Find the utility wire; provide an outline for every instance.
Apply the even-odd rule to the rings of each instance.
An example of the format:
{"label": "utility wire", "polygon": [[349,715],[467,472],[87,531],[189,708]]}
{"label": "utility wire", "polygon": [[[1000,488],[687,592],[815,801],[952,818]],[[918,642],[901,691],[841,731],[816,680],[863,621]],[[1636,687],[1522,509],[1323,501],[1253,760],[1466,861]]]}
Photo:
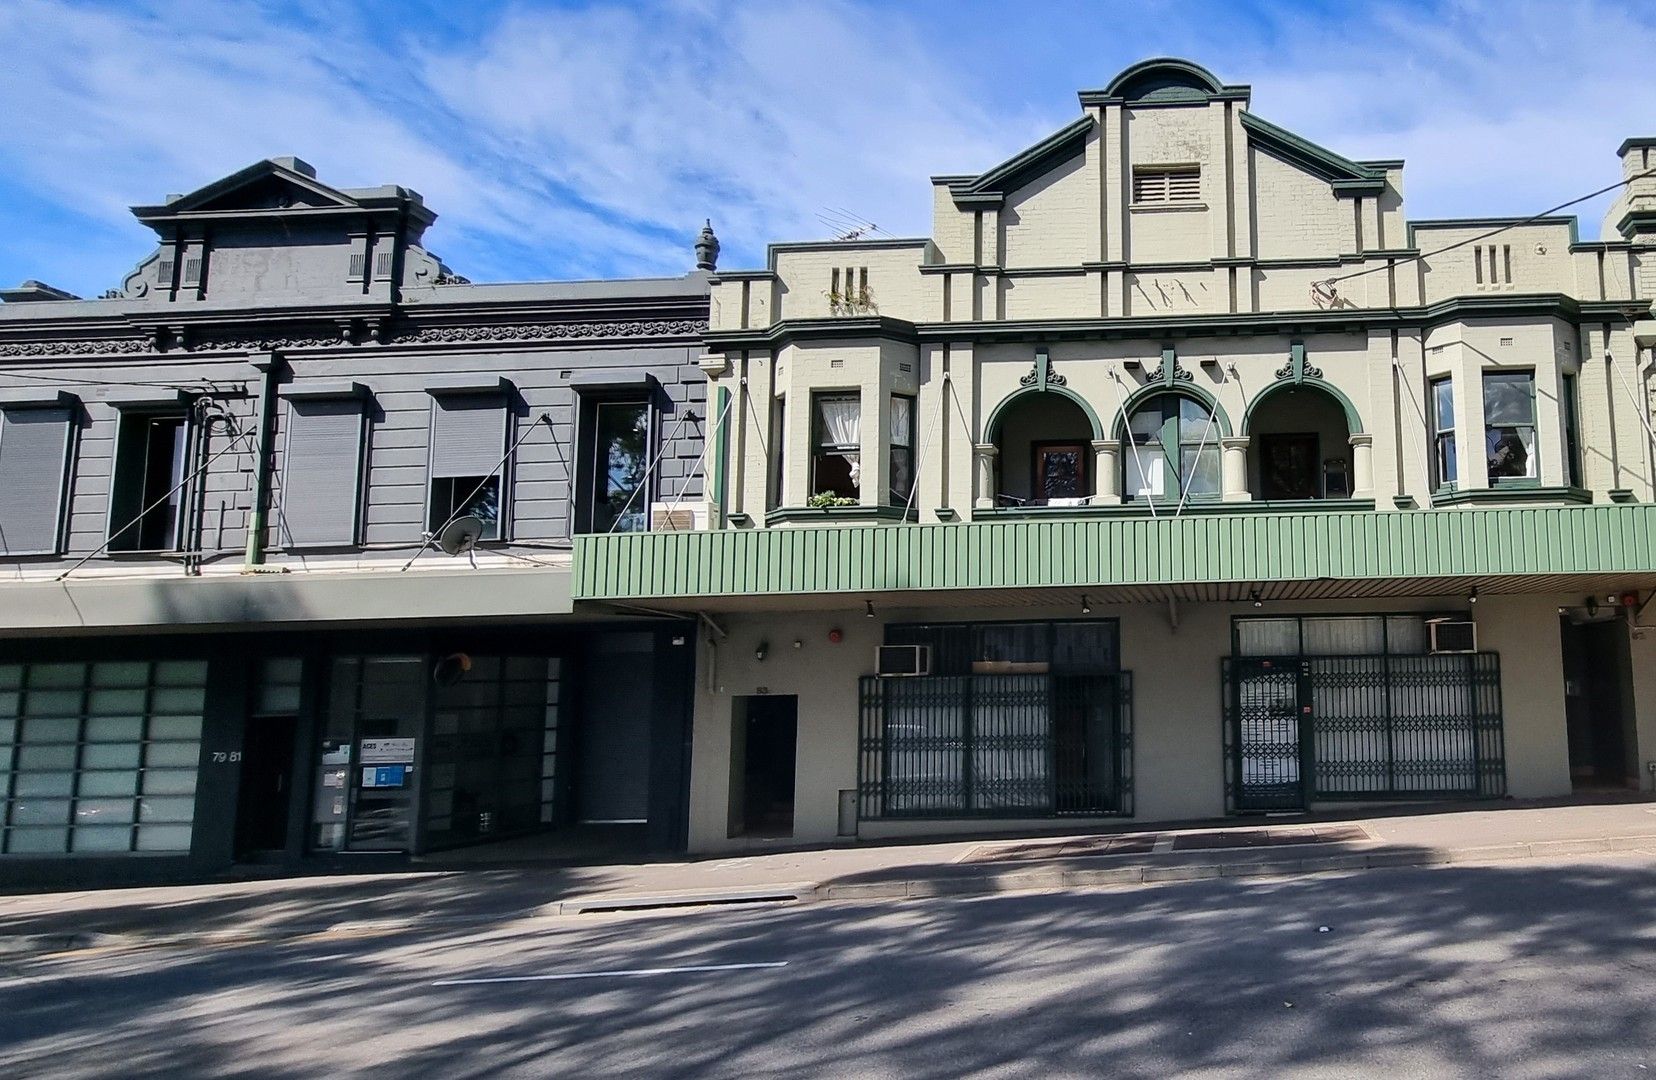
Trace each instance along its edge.
{"label": "utility wire", "polygon": [[97,387],[132,387],[148,389],[170,389],[193,393],[207,393],[217,388],[205,381],[191,385],[146,381],[146,382],[109,379],[82,379],[60,376],[6,371],[0,373],[0,378],[12,378],[58,385]]}
{"label": "utility wire", "polygon": [[1419,253],[1391,263],[1317,281],[1316,285],[1329,286],[1410,263],[1424,260],[1470,244],[1474,244],[1513,229],[1524,226],[1568,208],[1618,189],[1640,179],[1656,176],[1656,168],[1631,176],[1593,192],[1560,204],[1524,219],[1500,226],[1489,231],[1428,252]]}

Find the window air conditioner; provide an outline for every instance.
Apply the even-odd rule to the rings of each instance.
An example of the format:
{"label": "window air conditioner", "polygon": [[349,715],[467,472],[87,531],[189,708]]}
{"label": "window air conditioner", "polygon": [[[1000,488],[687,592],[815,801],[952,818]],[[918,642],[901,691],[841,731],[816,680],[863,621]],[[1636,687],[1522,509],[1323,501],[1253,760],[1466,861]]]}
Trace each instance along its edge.
{"label": "window air conditioner", "polygon": [[929,675],[931,671],[931,647],[924,645],[882,645],[877,648],[877,675],[884,677],[904,677]]}
{"label": "window air conditioner", "polygon": [[1477,649],[1476,623],[1470,620],[1442,618],[1428,620],[1430,639],[1430,652],[1434,654],[1454,654],[1475,653]]}

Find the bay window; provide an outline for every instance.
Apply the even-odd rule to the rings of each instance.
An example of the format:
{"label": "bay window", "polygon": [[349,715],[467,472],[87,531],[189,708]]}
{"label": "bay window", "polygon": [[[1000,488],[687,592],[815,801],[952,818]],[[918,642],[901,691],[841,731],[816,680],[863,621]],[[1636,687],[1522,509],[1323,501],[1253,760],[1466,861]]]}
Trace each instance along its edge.
{"label": "bay window", "polygon": [[1454,405],[1452,381],[1449,377],[1440,377],[1430,381],[1431,426],[1433,446],[1432,483],[1434,488],[1453,487],[1457,481],[1457,454]]}
{"label": "bay window", "polygon": [[1499,482],[1537,477],[1534,375],[1532,371],[1485,372],[1483,379],[1485,442],[1489,482],[1493,486]]}
{"label": "bay window", "polygon": [[914,481],[914,449],[915,435],[914,398],[902,395],[892,395],[889,428],[890,450],[889,483],[889,503],[907,505]]}
{"label": "bay window", "polygon": [[855,501],[860,499],[861,465],[860,396],[854,392],[844,393],[827,393],[812,395],[814,420],[810,492],[812,496],[835,496]]}

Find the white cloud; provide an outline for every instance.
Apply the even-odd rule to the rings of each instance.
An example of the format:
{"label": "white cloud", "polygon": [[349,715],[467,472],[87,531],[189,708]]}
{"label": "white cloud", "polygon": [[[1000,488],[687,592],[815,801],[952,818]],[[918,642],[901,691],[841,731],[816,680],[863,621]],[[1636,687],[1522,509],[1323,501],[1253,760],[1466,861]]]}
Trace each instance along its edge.
{"label": "white cloud", "polygon": [[[26,220],[27,210],[0,208],[12,277],[41,276],[84,292],[113,284],[151,241],[125,207],[199,185],[267,155],[298,153],[340,187],[396,182],[419,189],[442,218],[429,239],[459,271],[478,279],[682,272],[702,217],[713,217],[731,266],[757,263],[767,242],[828,235],[817,213],[842,206],[898,235],[930,231],[929,174],[983,170],[1077,115],[1072,89],[1100,85],[1119,67],[1156,51],[1187,54],[1228,81],[1253,83],[1259,113],[1351,157],[1407,157],[1407,207],[1411,217],[1530,213],[1617,179],[1614,149],[1626,135],[1652,134],[1656,87],[1639,60],[1656,53],[1652,14],[1595,0],[1574,5],[1461,3],[1249,10],[1234,4],[991,8],[827,2],[598,4],[471,10],[365,7],[333,0],[253,6],[193,0],[104,7],[16,0],[0,8],[0,40],[16,44],[0,67],[0,186],[25,189],[87,221],[88,245]],[[1605,198],[1583,213],[1583,236],[1593,237]]]}

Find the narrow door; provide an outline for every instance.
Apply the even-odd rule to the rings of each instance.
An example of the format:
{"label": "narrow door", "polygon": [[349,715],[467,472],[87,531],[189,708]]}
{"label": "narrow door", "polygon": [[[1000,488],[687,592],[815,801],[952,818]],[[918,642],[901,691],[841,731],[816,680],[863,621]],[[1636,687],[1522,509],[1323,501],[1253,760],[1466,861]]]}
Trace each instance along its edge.
{"label": "narrow door", "polygon": [[1565,684],[1567,738],[1573,788],[1579,790],[1636,787],[1638,782],[1630,708],[1631,657],[1626,626],[1620,619],[1576,625],[1567,619],[1561,621],[1562,652]]}
{"label": "narrow door", "polygon": [[1306,805],[1303,778],[1302,732],[1308,707],[1304,702],[1298,663],[1290,660],[1240,658],[1235,661],[1235,695],[1233,746],[1235,774],[1237,778],[1236,803],[1237,810],[1268,810],[1301,809]]}
{"label": "narrow door", "polygon": [[279,851],[287,847],[293,783],[296,717],[290,716],[261,716],[250,718],[244,735],[235,834],[237,856],[266,851]]}
{"label": "narrow door", "polygon": [[760,837],[785,837],[793,835],[795,788],[795,763],[797,747],[797,697],[778,695],[740,697],[736,717],[741,745],[731,761],[741,771],[733,777],[734,833]]}

